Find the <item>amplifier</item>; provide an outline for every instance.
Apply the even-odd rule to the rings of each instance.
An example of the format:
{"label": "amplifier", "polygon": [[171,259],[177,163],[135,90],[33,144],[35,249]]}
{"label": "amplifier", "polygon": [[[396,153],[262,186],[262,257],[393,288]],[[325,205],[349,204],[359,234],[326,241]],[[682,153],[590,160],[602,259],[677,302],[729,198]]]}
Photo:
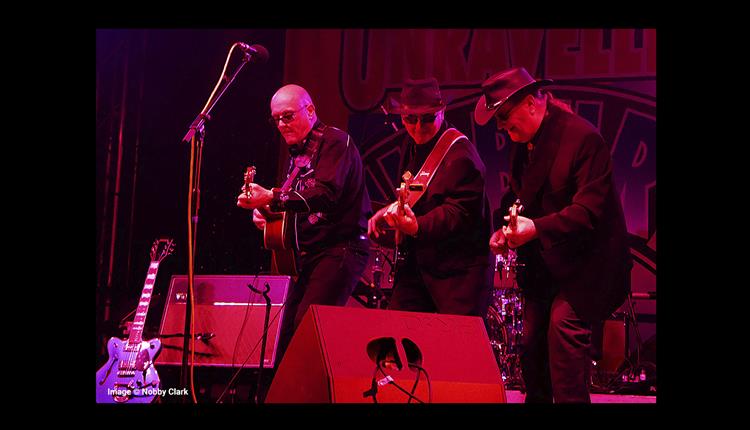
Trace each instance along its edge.
{"label": "amplifier", "polygon": [[[195,366],[241,366],[255,368],[260,367],[260,356],[266,309],[266,302],[263,296],[250,290],[249,284],[262,292],[268,284],[271,308],[264,360],[264,367],[273,367],[279,331],[284,312],[284,304],[290,284],[290,276],[218,275],[195,275],[194,280],[194,308]],[[174,275],[170,281],[169,294],[165,304],[159,334],[163,348],[156,361],[156,365],[182,365],[188,279],[186,275]]]}

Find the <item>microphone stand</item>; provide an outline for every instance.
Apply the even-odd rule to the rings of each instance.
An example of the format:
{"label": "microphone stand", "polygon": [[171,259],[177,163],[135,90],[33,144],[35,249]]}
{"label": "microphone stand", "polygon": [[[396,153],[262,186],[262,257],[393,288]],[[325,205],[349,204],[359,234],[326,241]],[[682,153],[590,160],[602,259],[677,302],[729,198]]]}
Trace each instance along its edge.
{"label": "microphone stand", "polygon": [[[183,352],[180,379],[180,384],[190,392],[194,403],[196,402],[195,393],[191,388],[192,384],[192,376],[188,372],[188,354],[191,349],[189,345],[192,335],[191,325],[194,281],[194,267],[198,218],[200,203],[200,170],[202,158],[202,152],[204,141],[204,128],[206,121],[210,119],[210,112],[227,89],[232,83],[240,71],[251,59],[250,54],[245,54],[239,66],[230,77],[223,75],[221,81],[225,83],[216,97],[212,97],[201,112],[194,119],[182,141],[190,143],[189,187],[188,208],[188,283],[184,330]],[[187,395],[183,400],[187,402]],[[194,156],[197,148],[197,157]]]}
{"label": "microphone stand", "polygon": [[383,255],[380,247],[378,246],[375,251],[375,260],[372,268],[373,272],[373,280],[371,284],[371,291],[368,297],[368,307],[378,309],[381,307],[381,303],[383,298],[383,294],[381,288],[381,282],[383,270]]}
{"label": "microphone stand", "polygon": [[252,284],[248,285],[249,288],[255,292],[263,295],[266,303],[266,307],[261,346],[259,367],[257,379],[257,385],[254,400],[254,404],[261,404],[263,400],[261,396],[262,377],[263,373],[268,330],[271,307],[271,300],[267,293],[270,291],[270,286],[268,282],[265,282],[265,288],[262,292],[254,287]]}

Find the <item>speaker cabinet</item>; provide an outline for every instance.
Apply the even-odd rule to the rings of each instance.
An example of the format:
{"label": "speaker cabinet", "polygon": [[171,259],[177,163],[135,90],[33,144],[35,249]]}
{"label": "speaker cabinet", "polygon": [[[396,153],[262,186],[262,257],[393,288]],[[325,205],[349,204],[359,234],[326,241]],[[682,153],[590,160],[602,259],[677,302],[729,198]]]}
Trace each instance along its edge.
{"label": "speaker cabinet", "polygon": [[[266,403],[374,403],[407,403],[411,398],[398,388],[395,384],[421,401],[439,403],[505,403],[506,399],[500,373],[492,352],[483,321],[478,317],[313,305],[304,316],[278,368],[266,398]],[[386,375],[391,377],[393,382],[378,386],[377,381],[387,382]],[[378,388],[373,400],[372,392],[373,384]],[[382,372],[376,365],[380,361]]]}
{"label": "speaker cabinet", "polygon": [[[267,284],[270,289],[268,294],[271,300],[271,308],[264,360],[264,367],[272,367],[274,362],[278,335],[283,315],[283,306],[290,283],[290,276],[195,275],[194,279],[195,301],[194,326],[196,366],[230,366],[259,367],[262,339],[266,309],[266,302],[262,294],[255,293],[247,285],[251,285],[263,292]],[[186,275],[176,275],[172,277],[160,328],[160,337],[163,349],[156,361],[156,365],[182,365],[183,338],[188,282]]]}

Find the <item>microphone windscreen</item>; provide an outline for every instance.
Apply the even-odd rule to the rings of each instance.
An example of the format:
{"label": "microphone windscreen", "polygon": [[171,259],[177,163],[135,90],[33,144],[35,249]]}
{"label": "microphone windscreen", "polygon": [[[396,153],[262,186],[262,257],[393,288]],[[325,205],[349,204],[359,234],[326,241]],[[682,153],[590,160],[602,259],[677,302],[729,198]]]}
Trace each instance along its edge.
{"label": "microphone windscreen", "polygon": [[270,54],[267,49],[263,45],[255,44],[250,46],[257,52],[253,57],[253,62],[256,63],[263,64],[267,62]]}

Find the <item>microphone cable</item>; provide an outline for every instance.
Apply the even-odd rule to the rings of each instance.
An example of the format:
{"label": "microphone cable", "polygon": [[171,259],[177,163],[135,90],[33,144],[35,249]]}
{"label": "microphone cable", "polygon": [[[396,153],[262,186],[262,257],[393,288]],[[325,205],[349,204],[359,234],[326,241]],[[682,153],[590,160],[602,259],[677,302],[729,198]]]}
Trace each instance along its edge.
{"label": "microphone cable", "polygon": [[[411,394],[414,395],[420,379],[420,373],[421,373],[418,369],[414,384],[413,385],[411,390]],[[407,363],[408,365],[408,367],[413,367],[412,363]],[[411,403],[412,398],[409,398],[408,402],[406,403]]]}
{"label": "microphone cable", "polygon": [[[432,393],[431,380],[428,373],[427,372],[423,367],[414,363],[407,363],[409,367],[414,367],[425,374],[425,378],[426,378],[428,386],[428,403],[432,403]],[[417,377],[417,381],[419,377],[419,372],[418,372]],[[415,385],[416,387],[416,382]]]}
{"label": "microphone cable", "polygon": [[378,361],[378,369],[385,377],[388,382],[387,383],[391,384],[399,390],[406,394],[411,399],[413,399],[418,402],[424,404],[424,401],[413,395],[408,391],[395,382],[392,376],[388,375],[383,369],[381,365],[382,362],[385,362],[385,360],[380,360],[382,361]]}

